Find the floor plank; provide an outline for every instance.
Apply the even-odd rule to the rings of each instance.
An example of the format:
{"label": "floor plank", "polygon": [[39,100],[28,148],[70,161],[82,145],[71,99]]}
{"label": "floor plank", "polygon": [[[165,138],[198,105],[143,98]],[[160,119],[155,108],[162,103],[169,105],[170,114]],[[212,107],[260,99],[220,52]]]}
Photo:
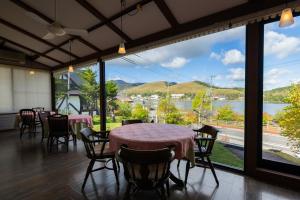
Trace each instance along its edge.
{"label": "floor plank", "polygon": [[[104,170],[96,172],[88,179],[85,192],[81,193],[81,185],[83,181],[86,168],[88,165],[89,161],[85,156],[84,148],[80,140],[75,147],[70,142],[69,152],[67,153],[62,149],[57,153],[48,153],[45,148],[45,145],[40,143],[40,134],[35,137],[25,134],[21,141],[17,131],[0,132],[0,200],[19,200],[17,199],[28,200],[41,199],[45,200],[49,199],[53,200],[68,199],[76,200],[85,199],[105,199],[109,200],[122,199],[125,191],[126,183],[121,170],[120,175],[120,191],[117,190],[113,171]],[[216,170],[220,182],[220,186],[216,187],[213,177],[209,169],[204,170],[200,168],[190,169],[190,174],[188,184],[186,189],[181,189],[171,184],[171,194],[169,199],[174,200],[194,200],[199,199],[206,200],[210,199],[231,200],[248,199],[246,200],[258,199],[267,200],[300,199],[300,193],[290,190],[267,184],[250,178],[220,170]],[[136,195],[134,199],[152,200],[158,199],[154,192],[141,192]],[[181,168],[177,172],[176,161],[172,167],[172,171],[180,177],[184,177],[184,169],[185,163],[181,162]]]}

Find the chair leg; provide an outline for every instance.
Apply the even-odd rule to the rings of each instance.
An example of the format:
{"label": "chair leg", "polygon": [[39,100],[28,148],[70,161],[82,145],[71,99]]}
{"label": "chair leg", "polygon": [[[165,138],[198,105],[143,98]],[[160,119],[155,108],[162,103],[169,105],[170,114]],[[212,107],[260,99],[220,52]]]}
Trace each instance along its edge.
{"label": "chair leg", "polygon": [[185,186],[186,186],[189,173],[190,166],[190,162],[191,161],[187,160],[186,167],[185,180],[184,184],[185,182]]}
{"label": "chair leg", "polygon": [[42,126],[42,132],[41,143],[43,143],[44,135],[44,131]]}
{"label": "chair leg", "polygon": [[169,184],[169,180],[166,181],[166,187],[167,195],[169,198],[170,194],[170,189]]}
{"label": "chair leg", "polygon": [[21,139],[23,134],[24,128],[23,124],[22,123],[20,130],[20,139]]}
{"label": "chair leg", "polygon": [[161,188],[161,199],[164,200],[166,199],[166,197],[164,185],[162,185]]}
{"label": "chair leg", "polygon": [[86,183],[87,180],[89,175],[91,172],[93,168],[95,161],[96,160],[91,159],[91,160],[87,169],[84,181],[81,190],[82,188],[82,192],[84,190]]}
{"label": "chair leg", "polygon": [[207,157],[207,160],[210,168],[212,172],[216,182],[219,187],[219,182],[217,177],[213,166],[209,157]]}
{"label": "chair leg", "polygon": [[113,169],[115,176],[117,184],[118,188],[119,186],[119,180],[118,173],[118,169],[115,158],[112,159]]}
{"label": "chair leg", "polygon": [[118,172],[120,172],[120,165],[119,161],[116,160],[116,161]]}
{"label": "chair leg", "polygon": [[177,167],[178,169],[180,165],[180,161],[182,160],[178,160]]}
{"label": "chair leg", "polygon": [[67,135],[65,138],[65,143],[67,150],[68,153],[69,141],[69,137]]}
{"label": "chair leg", "polygon": [[131,184],[132,183],[128,183],[127,186],[126,191],[124,196],[124,200],[129,200],[130,198]]}

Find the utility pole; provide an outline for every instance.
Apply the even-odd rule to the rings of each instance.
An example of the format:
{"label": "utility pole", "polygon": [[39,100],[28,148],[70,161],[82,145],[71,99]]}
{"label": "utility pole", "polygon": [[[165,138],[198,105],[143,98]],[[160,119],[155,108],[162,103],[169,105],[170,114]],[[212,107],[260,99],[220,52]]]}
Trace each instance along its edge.
{"label": "utility pole", "polygon": [[213,109],[213,91],[212,93],[213,87],[212,89],[213,85],[213,80],[215,77],[215,75],[211,75],[210,78],[210,89],[209,93],[210,97],[210,115],[211,113],[210,117],[210,121],[212,121]]}

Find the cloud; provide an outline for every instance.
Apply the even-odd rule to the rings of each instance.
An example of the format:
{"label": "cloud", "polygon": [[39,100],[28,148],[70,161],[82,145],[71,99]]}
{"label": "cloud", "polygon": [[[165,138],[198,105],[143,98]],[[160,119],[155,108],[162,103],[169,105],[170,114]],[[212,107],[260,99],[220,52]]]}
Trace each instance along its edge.
{"label": "cloud", "polygon": [[287,36],[284,34],[278,33],[274,31],[268,31],[265,35],[265,40],[264,47],[265,55],[275,55],[278,59],[283,59],[292,54],[299,52],[300,48],[300,38]]}
{"label": "cloud", "polygon": [[244,81],[245,79],[245,70],[242,68],[231,68],[230,70],[229,68],[230,74],[226,76],[227,79],[235,81]]}
{"label": "cloud", "polygon": [[241,53],[242,52],[236,49],[232,49],[228,51],[227,50],[224,54],[224,58],[223,56],[222,62],[224,65],[233,64],[239,64],[245,62],[245,56]]}
{"label": "cloud", "polygon": [[[236,28],[221,32],[185,41],[153,49],[130,55],[126,55],[126,59],[127,58],[134,61],[135,65],[139,65],[144,67],[154,65],[162,65],[171,64],[174,60],[174,66],[176,66],[175,61],[177,64],[179,60],[183,61],[177,57],[185,58],[186,60],[190,60],[191,58],[205,56],[209,55],[213,46],[216,44],[225,43],[236,40],[243,39],[245,34],[245,26]],[[120,65],[125,65],[132,66],[132,63],[125,61],[120,58],[107,61],[107,65],[111,64]]]}
{"label": "cloud", "polygon": [[219,60],[223,57],[221,55],[214,52],[213,51],[210,55],[210,58],[218,60]]}
{"label": "cloud", "polygon": [[280,83],[282,81],[281,78],[282,77],[288,74],[289,72],[288,70],[279,68],[274,68],[265,73],[264,82],[265,84],[270,85],[274,85]]}
{"label": "cloud", "polygon": [[164,67],[175,68],[180,68],[184,66],[184,65],[188,63],[188,60],[186,58],[182,57],[177,57],[173,58],[170,62],[163,63],[160,65]]}

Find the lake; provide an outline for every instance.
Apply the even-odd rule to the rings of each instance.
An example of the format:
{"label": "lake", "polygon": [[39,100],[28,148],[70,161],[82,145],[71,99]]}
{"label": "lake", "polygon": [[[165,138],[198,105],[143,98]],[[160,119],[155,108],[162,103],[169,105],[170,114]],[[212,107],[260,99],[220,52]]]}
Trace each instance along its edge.
{"label": "lake", "polygon": [[[240,114],[244,114],[245,104],[244,106],[244,101],[237,101],[231,100],[233,101],[225,100],[216,100],[218,101],[213,101],[213,108],[215,109],[221,107],[225,105],[231,105],[234,111]],[[281,111],[284,107],[288,105],[289,104],[278,103],[280,104],[272,103],[266,103],[266,101],[263,105],[263,112],[266,112],[271,115],[275,115],[277,112]],[[176,101],[173,101],[178,109],[185,110],[191,110],[192,108],[192,101],[188,100],[182,100],[184,101],[178,100],[174,100]]]}

